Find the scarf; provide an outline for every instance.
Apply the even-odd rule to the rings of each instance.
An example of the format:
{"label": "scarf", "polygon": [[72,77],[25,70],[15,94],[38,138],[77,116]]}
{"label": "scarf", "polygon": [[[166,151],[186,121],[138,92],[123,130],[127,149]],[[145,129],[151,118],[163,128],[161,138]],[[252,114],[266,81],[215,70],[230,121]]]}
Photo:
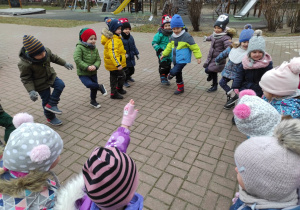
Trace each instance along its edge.
{"label": "scarf", "polygon": [[247,56],[249,55],[245,55],[242,60],[243,67],[245,70],[248,69],[258,69],[267,67],[272,60],[271,56],[267,53],[265,53],[264,57],[259,60],[255,61],[251,58]]}
{"label": "scarf", "polygon": [[46,53],[45,57],[41,59],[36,59],[32,57],[26,52],[25,53],[27,59],[33,63],[42,63],[46,61],[47,59],[47,55],[48,57],[47,52],[48,51],[45,51]]}
{"label": "scarf", "polygon": [[129,39],[130,37],[130,32],[127,36],[127,34],[123,32],[121,32],[122,37],[125,39]]}
{"label": "scarf", "polygon": [[172,37],[177,38],[184,34],[185,32],[185,30],[182,30],[177,36],[174,32],[172,35]]}
{"label": "scarf", "polygon": [[213,36],[215,39],[219,39],[223,37],[225,35],[227,35],[227,31],[223,31],[225,32],[217,33],[213,32]]}
{"label": "scarf", "polygon": [[95,49],[95,45],[90,44],[86,42],[81,41],[82,45],[83,44],[91,49]]}
{"label": "scarf", "polygon": [[173,31],[171,30],[166,30],[162,28],[161,27],[158,31],[163,34],[163,35],[168,36],[172,35]]}
{"label": "scarf", "polygon": [[244,49],[240,47],[236,48],[232,48],[229,54],[229,60],[233,62],[234,64],[238,64],[242,62],[243,57],[247,54],[247,50]]}

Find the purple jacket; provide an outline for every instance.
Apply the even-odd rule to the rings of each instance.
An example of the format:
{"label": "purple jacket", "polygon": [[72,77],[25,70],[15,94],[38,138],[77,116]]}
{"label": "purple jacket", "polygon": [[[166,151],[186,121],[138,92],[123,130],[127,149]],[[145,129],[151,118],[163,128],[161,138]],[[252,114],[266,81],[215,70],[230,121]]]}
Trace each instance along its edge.
{"label": "purple jacket", "polygon": [[211,72],[222,72],[223,68],[224,69],[226,62],[226,60],[225,59],[221,61],[220,61],[219,65],[216,65],[215,60],[216,57],[228,47],[231,45],[231,38],[229,35],[225,35],[218,39],[215,39],[213,35],[212,35],[208,37],[207,37],[206,41],[211,41],[211,45],[207,59],[203,66],[204,68],[208,68],[208,71]]}

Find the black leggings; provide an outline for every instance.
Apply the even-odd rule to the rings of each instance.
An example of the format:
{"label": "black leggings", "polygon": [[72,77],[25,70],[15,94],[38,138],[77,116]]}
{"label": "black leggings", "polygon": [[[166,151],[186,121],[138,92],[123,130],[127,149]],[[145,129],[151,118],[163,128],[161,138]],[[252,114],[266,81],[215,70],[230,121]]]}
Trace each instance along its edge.
{"label": "black leggings", "polygon": [[213,83],[213,85],[217,85],[218,83],[218,73],[216,72],[212,72],[207,69],[209,68],[205,68],[205,73],[208,73],[206,74],[211,75]]}

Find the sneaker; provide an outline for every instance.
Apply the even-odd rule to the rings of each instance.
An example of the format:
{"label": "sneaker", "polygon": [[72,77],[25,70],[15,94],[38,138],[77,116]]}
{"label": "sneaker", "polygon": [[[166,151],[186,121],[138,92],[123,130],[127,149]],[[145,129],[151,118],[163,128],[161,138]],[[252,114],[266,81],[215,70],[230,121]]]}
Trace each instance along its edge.
{"label": "sneaker", "polygon": [[239,98],[237,94],[233,97],[231,98],[230,98],[224,106],[224,109],[229,109],[235,106],[235,103],[238,99]]}
{"label": "sneaker", "polygon": [[90,103],[90,105],[94,107],[95,108],[99,108],[102,106],[95,100],[91,100]]}
{"label": "sneaker", "polygon": [[166,77],[161,77],[161,84],[164,85],[169,86],[170,84],[170,83],[167,79]]}
{"label": "sneaker", "polygon": [[52,125],[57,126],[62,125],[62,121],[55,117],[56,118],[51,119],[53,120],[47,119],[48,123],[50,123]]}
{"label": "sneaker", "polygon": [[175,76],[173,76],[169,73],[167,77],[167,80],[169,81]]}
{"label": "sneaker", "polygon": [[99,89],[98,89],[102,94],[104,96],[108,95],[107,94],[107,92],[103,84],[99,84]]}
{"label": "sneaker", "polygon": [[130,85],[126,80],[124,83],[124,86],[128,88],[129,86],[130,88]]}
{"label": "sneaker", "polygon": [[208,74],[207,81],[211,81],[212,79],[212,78],[211,74]]}
{"label": "sneaker", "polygon": [[123,99],[123,96],[121,95],[117,92],[115,94],[111,94],[110,98],[113,99]]}
{"label": "sneaker", "polygon": [[207,90],[208,93],[217,91],[217,86],[219,85],[216,84],[214,85],[212,85],[212,87],[208,89]]}
{"label": "sneaker", "polygon": [[126,91],[122,88],[121,88],[117,89],[117,91],[118,93],[122,94],[122,95],[127,93],[127,91]]}
{"label": "sneaker", "polygon": [[46,104],[45,108],[44,106],[45,110],[46,110],[56,114],[61,115],[62,113],[63,112],[59,110],[57,106],[51,106],[48,104]]}
{"label": "sneaker", "polygon": [[132,82],[136,82],[135,81],[134,79],[130,77],[128,80],[128,81]]}

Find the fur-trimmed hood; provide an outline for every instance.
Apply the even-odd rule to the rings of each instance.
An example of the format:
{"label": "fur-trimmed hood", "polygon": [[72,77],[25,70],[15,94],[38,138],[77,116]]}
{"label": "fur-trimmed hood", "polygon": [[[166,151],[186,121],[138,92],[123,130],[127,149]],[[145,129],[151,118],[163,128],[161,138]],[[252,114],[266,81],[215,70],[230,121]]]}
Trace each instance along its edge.
{"label": "fur-trimmed hood", "polygon": [[103,28],[101,34],[102,32],[101,40],[101,44],[104,45],[105,45],[108,40],[113,38],[113,36],[114,34],[106,28]]}

